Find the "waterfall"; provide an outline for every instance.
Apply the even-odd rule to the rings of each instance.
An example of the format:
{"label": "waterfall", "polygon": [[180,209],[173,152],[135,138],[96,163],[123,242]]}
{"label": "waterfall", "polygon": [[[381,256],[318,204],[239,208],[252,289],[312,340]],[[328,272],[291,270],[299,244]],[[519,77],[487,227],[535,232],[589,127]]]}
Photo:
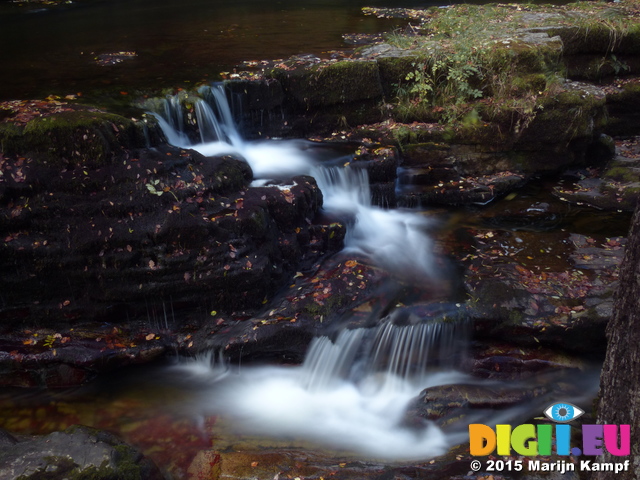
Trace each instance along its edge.
{"label": "waterfall", "polygon": [[352,381],[358,383],[370,393],[379,389],[389,391],[420,386],[434,369],[453,369],[459,365],[461,351],[458,347],[465,342],[467,335],[467,326],[465,321],[452,321],[445,318],[421,318],[413,314],[409,316],[410,322],[400,325],[396,322],[403,312],[397,311],[384,319],[374,328],[343,329],[333,342],[327,337],[318,337],[312,341],[301,370],[301,382],[307,388],[314,391],[319,391],[341,381]]}
{"label": "waterfall", "polygon": [[176,124],[185,116],[175,110],[180,110],[180,103],[175,96],[165,100],[164,112],[155,114],[169,142],[185,148],[191,148],[207,156],[234,154],[245,160],[251,166],[255,179],[274,180],[285,180],[295,175],[309,174],[315,177],[323,193],[325,210],[342,217],[350,224],[345,241],[345,249],[370,258],[372,262],[396,274],[416,280],[431,280],[439,276],[433,255],[433,243],[427,232],[431,225],[430,221],[412,212],[384,209],[372,206],[368,175],[364,168],[346,167],[325,167],[313,156],[312,143],[298,140],[243,141],[236,127],[223,84],[215,84],[210,87],[203,87],[200,91],[201,97],[193,103],[202,143],[194,143],[188,140],[182,124]]}
{"label": "waterfall", "polygon": [[433,386],[469,381],[468,377],[452,369],[458,363],[450,357],[453,351],[459,354],[460,339],[465,337],[466,323],[449,320],[445,317],[427,318],[410,314],[403,320],[402,313],[386,317],[378,327],[343,329],[334,340],[325,336],[314,339],[301,366],[245,366],[233,373],[211,366],[210,378],[202,377],[203,362],[185,362],[179,369],[180,378],[200,380],[205,387],[199,405],[189,404],[190,412],[195,408],[209,414],[225,414],[231,418],[234,428],[252,435],[261,434],[276,437],[310,440],[337,450],[344,456],[345,451],[385,460],[424,460],[445,453],[452,443],[461,440],[460,436],[449,437],[430,422],[420,428],[404,426],[406,408],[421,390]]}
{"label": "waterfall", "polygon": [[[216,390],[203,398],[203,410],[217,413],[223,411],[234,417],[234,424],[253,433],[307,438],[335,447],[384,458],[429,458],[445,452],[449,444],[445,435],[432,424],[420,431],[401,427],[406,404],[425,387],[455,382],[464,376],[454,370],[453,352],[459,353],[460,339],[465,337],[466,326],[463,322],[447,320],[447,314],[428,314],[410,306],[397,309],[370,328],[343,329],[333,338],[322,336],[312,341],[303,364],[295,367],[244,367],[233,374],[211,367],[211,377]],[[314,152],[313,143],[299,140],[281,141],[244,141],[238,132],[222,84],[201,91],[202,98],[194,102],[195,117],[200,133],[200,143],[193,143],[176,123],[182,117],[172,110],[179,105],[175,98],[166,99],[164,112],[155,114],[169,141],[183,147],[195,149],[206,156],[232,154],[247,161],[261,185],[303,174],[313,175],[323,193],[325,211],[344,219],[348,226],[344,249],[368,257],[372,263],[408,279],[432,279],[437,275],[428,230],[431,222],[412,212],[382,209],[372,205],[367,169],[354,167],[328,167]],[[181,368],[194,371],[194,377],[201,378],[207,361],[184,364]],[[329,164],[346,163],[335,160]]]}
{"label": "waterfall", "polygon": [[439,276],[433,256],[433,242],[427,233],[431,225],[429,220],[413,212],[384,209],[372,206],[368,175],[366,169],[353,167],[329,168],[320,167],[313,170],[312,174],[316,179],[324,197],[324,208],[333,213],[347,217],[350,223],[345,240],[345,250],[367,256],[378,265],[405,278],[422,279],[433,279]]}
{"label": "waterfall", "polygon": [[208,103],[203,100],[198,99],[194,105],[197,123],[201,127],[199,128],[201,140],[202,143],[214,142],[226,139],[225,137],[213,110]]}

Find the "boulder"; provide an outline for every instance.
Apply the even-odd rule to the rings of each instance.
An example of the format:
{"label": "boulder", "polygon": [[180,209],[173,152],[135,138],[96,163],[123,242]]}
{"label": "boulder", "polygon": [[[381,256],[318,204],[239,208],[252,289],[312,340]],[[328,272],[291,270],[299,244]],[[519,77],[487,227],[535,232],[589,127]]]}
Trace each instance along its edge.
{"label": "boulder", "polygon": [[[324,200],[313,178],[302,176],[284,180],[284,184],[251,188],[252,171],[244,161],[230,156],[207,158],[196,152],[159,143],[152,148],[139,148],[136,139],[129,138],[137,128],[131,121],[98,112],[60,112],[19,122],[14,115],[4,120],[7,129],[17,130],[16,137],[4,144],[0,162],[0,287],[3,296],[0,308],[0,333],[5,335],[1,370],[3,381],[13,377],[17,385],[69,385],[90,379],[97,370],[156,357],[164,348],[136,352],[141,334],[176,328],[209,316],[210,311],[259,310],[297,271],[307,269],[327,253],[341,249],[345,226],[335,222],[331,226],[314,223]],[[60,338],[75,338],[67,332],[80,325],[117,325],[127,331],[105,351],[114,361],[90,363],[106,354],[91,347],[85,356],[62,345]],[[77,141],[89,149],[69,152],[65,141]],[[32,138],[27,133],[37,131],[44,123],[51,127]],[[82,122],[72,123],[66,118],[77,113]],[[41,333],[40,339],[24,332]]]}
{"label": "boulder", "polygon": [[20,478],[26,480],[46,478],[51,479],[92,478],[98,480],[126,479],[131,480],[162,480],[164,477],[153,463],[141,455],[139,451],[107,432],[83,426],[74,426],[62,431],[39,437],[33,437],[19,441],[11,441],[0,450],[0,477],[5,478]]}

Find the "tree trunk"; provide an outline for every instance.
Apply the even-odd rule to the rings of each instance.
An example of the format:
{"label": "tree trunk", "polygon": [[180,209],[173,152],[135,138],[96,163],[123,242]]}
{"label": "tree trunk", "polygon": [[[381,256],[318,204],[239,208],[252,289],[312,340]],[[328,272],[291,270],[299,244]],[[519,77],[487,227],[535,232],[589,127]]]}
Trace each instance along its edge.
{"label": "tree trunk", "polygon": [[598,460],[604,462],[618,462],[631,461],[628,471],[618,473],[610,472],[602,472],[594,473],[592,478],[599,480],[631,480],[640,478],[640,205],[634,213],[624,258],[620,272],[620,282],[615,300],[613,315],[607,327],[607,352],[601,375],[600,386],[600,396],[598,408],[598,424],[631,424],[631,457],[617,457],[606,453]]}

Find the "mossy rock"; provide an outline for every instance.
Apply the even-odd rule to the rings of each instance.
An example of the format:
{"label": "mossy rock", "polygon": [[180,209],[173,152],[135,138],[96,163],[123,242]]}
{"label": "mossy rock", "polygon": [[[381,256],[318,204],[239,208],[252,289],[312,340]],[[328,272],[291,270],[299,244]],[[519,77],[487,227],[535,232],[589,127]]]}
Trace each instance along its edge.
{"label": "mossy rock", "polygon": [[407,82],[406,77],[408,73],[414,71],[416,62],[425,61],[424,57],[414,55],[410,56],[387,56],[381,57],[376,60],[378,65],[380,80],[384,96],[389,100],[394,99],[398,94],[399,88]]}
{"label": "mossy rock", "polygon": [[226,87],[232,95],[236,94],[242,96],[243,107],[249,110],[270,110],[282,106],[284,98],[284,93],[281,84],[274,79],[261,81],[247,80],[229,80],[224,82]]}
{"label": "mossy rock", "polygon": [[451,154],[451,148],[448,144],[433,142],[427,142],[423,143],[409,143],[411,144],[400,143],[402,152],[402,166],[417,166],[426,164],[435,166],[446,165],[450,163],[447,159]]}
{"label": "mossy rock", "polygon": [[582,89],[577,86],[577,88],[568,88],[556,95],[539,98],[532,113],[532,118],[521,131],[515,145],[515,149],[530,150],[540,150],[550,146],[557,151],[561,151],[569,147],[570,143],[583,139],[591,143],[606,123],[606,111],[604,94],[600,91],[591,91],[587,89]]}
{"label": "mossy rock", "polygon": [[145,147],[144,126],[116,114],[82,111],[73,112],[64,112],[48,116],[35,118],[27,123],[20,133],[14,128],[8,127],[0,131],[3,153],[9,155],[33,155],[38,161],[48,163],[53,166],[83,165],[89,168],[97,168],[111,163],[116,156],[125,148]]}
{"label": "mossy rock", "polygon": [[335,63],[306,66],[290,69],[275,69],[271,72],[271,76],[280,81],[284,89],[285,95],[291,97],[300,106],[306,109],[329,106],[382,98],[383,92],[376,61],[341,61]]}
{"label": "mossy rock", "polygon": [[615,50],[616,52],[634,55],[640,55],[640,24],[634,24],[629,26],[622,37],[619,41],[617,48]]}
{"label": "mossy rock", "polygon": [[19,442],[4,448],[0,454],[0,475],[4,478],[14,478],[22,480],[159,480],[163,478],[156,466],[141,455],[139,451],[107,432],[88,427],[76,425],[61,432],[55,432],[45,436]]}
{"label": "mossy rock", "polygon": [[548,41],[543,43],[532,43],[518,39],[496,42],[487,52],[489,65],[498,71],[503,70],[508,71],[510,75],[517,73],[538,73],[555,72],[559,70],[561,66],[562,48],[562,43],[559,37],[548,38]]}
{"label": "mossy rock", "polygon": [[617,116],[626,115],[633,115],[640,111],[640,82],[631,82],[625,84],[616,92],[608,93],[606,99],[608,108],[610,113]]}
{"label": "mossy rock", "polygon": [[549,33],[560,37],[564,46],[564,55],[621,53],[636,55],[640,54],[640,24],[627,24],[630,26],[622,28],[606,25],[597,21],[593,21],[581,25],[552,28]]}
{"label": "mossy rock", "polygon": [[603,173],[603,179],[609,179],[617,182],[629,184],[630,183],[640,183],[640,168],[636,167],[631,167],[619,165],[617,166],[613,166]]}

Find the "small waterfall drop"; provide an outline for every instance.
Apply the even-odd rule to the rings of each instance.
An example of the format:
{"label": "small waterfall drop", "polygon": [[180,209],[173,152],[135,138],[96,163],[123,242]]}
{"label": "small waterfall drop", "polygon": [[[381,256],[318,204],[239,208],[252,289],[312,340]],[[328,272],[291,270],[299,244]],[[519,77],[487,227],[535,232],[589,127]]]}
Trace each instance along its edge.
{"label": "small waterfall drop", "polygon": [[404,426],[406,408],[421,390],[428,387],[468,381],[467,376],[452,369],[453,363],[446,357],[457,345],[458,334],[466,329],[464,323],[424,319],[399,326],[390,318],[377,327],[342,330],[333,341],[328,337],[318,337],[312,342],[303,365],[294,367],[266,366],[248,367],[220,376],[219,366],[211,365],[210,379],[202,378],[203,364],[198,362],[182,364],[180,372],[182,378],[193,369],[189,378],[199,378],[209,390],[204,391],[199,408],[206,414],[224,414],[230,417],[234,426],[242,432],[282,438],[310,440],[333,449],[386,460],[425,460],[445,453],[453,440],[432,423],[420,428]]}
{"label": "small waterfall drop", "polygon": [[371,328],[343,329],[333,342],[327,337],[318,337],[312,341],[301,370],[301,382],[309,389],[319,391],[334,383],[347,380],[357,383],[369,393],[374,394],[380,390],[393,391],[399,389],[409,389],[420,388],[434,370],[452,370],[459,366],[461,350],[457,347],[466,343],[467,327],[465,322],[431,318],[419,318],[412,314],[404,325],[395,323],[401,313],[395,312]]}
{"label": "small waterfall drop", "polygon": [[[444,321],[443,317],[405,313],[401,309],[368,328],[344,329],[334,338],[318,337],[312,341],[303,365],[295,367],[244,367],[235,373],[220,375],[220,368],[197,362],[183,364],[180,368],[197,372],[198,379],[210,367],[214,391],[202,398],[202,410],[210,413],[225,412],[234,418],[234,424],[250,432],[311,439],[332,447],[388,459],[425,459],[444,453],[449,445],[445,434],[432,424],[419,431],[401,426],[405,407],[423,388],[455,382],[464,377],[449,359],[466,327],[460,321]],[[349,224],[344,248],[366,256],[382,268],[414,278],[434,278],[433,244],[427,233],[429,221],[414,213],[372,207],[368,175],[366,169],[350,167],[325,167],[312,154],[311,142],[297,141],[244,141],[236,129],[223,87],[215,84],[194,104],[195,116],[200,132],[200,143],[193,143],[176,123],[181,117],[172,111],[179,103],[173,98],[167,100],[165,111],[156,116],[169,141],[184,148],[193,148],[206,156],[233,154],[243,158],[251,167],[257,180],[288,180],[292,175],[312,174],[323,193],[325,210],[342,218]]]}
{"label": "small waterfall drop", "polygon": [[438,277],[433,255],[434,248],[433,243],[427,232],[430,227],[429,221],[413,212],[405,212],[397,210],[390,210],[372,206],[368,175],[366,170],[352,167],[328,168],[315,168],[312,173],[324,195],[324,208],[333,213],[347,217],[352,221],[345,240],[345,250],[355,252],[370,258],[378,265],[392,272],[401,274],[406,277],[426,279]]}
{"label": "small waterfall drop", "polygon": [[184,118],[184,114],[174,111],[181,108],[177,97],[166,98],[164,112],[155,114],[169,142],[184,148],[191,148],[207,156],[234,154],[244,159],[251,166],[255,179],[286,179],[296,175],[313,175],[323,193],[325,210],[347,219],[351,223],[345,242],[345,249],[368,257],[376,264],[388,270],[413,278],[424,279],[437,278],[438,274],[433,255],[433,243],[427,232],[431,223],[426,219],[412,212],[384,209],[372,206],[368,175],[366,169],[350,167],[324,167],[311,154],[311,143],[299,140],[273,140],[248,142],[242,139],[235,125],[233,115],[226,96],[223,84],[216,84],[200,89],[201,97],[195,101],[194,109],[202,143],[193,143],[187,138],[182,124],[175,124]]}

